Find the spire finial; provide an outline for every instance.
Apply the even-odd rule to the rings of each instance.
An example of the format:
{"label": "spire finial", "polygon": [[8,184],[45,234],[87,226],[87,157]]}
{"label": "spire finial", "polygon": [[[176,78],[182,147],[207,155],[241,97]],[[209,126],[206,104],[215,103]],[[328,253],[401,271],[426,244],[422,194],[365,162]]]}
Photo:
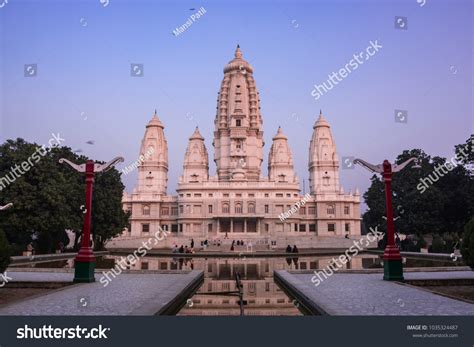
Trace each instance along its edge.
{"label": "spire finial", "polygon": [[235,55],[234,54],[235,58],[242,58],[242,53],[240,49],[240,45],[238,44],[236,48]]}
{"label": "spire finial", "polygon": [[200,133],[198,126],[197,125],[193,133],[190,138],[190,140],[197,139],[204,140],[204,139]]}
{"label": "spire finial", "polygon": [[320,108],[320,113],[318,119],[318,121],[321,120],[325,119],[324,118],[322,112],[322,111]]}

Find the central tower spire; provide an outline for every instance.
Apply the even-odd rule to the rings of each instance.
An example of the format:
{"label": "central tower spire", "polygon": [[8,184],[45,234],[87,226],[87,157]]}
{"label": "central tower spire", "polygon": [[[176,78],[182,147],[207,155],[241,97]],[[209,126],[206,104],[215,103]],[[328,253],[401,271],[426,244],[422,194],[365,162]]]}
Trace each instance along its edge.
{"label": "central tower spire", "polygon": [[240,179],[242,176],[242,169],[246,180],[259,180],[263,158],[263,138],[262,119],[259,105],[260,101],[253,76],[253,67],[244,59],[239,45],[237,45],[233,59],[224,67],[224,76],[218,97],[213,146],[215,147],[214,156],[219,180],[227,181],[232,179],[237,168]]}

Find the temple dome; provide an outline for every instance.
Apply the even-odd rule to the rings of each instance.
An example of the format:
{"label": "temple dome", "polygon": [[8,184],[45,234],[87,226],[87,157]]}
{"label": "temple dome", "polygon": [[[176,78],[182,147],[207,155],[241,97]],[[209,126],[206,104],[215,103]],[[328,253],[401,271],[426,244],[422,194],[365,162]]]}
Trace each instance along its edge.
{"label": "temple dome", "polygon": [[317,127],[325,127],[330,128],[330,126],[329,124],[323,116],[322,113],[321,109],[320,112],[320,113],[318,118],[313,127],[314,130]]}
{"label": "temple dome", "polygon": [[146,127],[151,127],[155,126],[160,127],[164,129],[164,126],[160,119],[159,119],[157,115],[157,111],[155,109],[155,112],[152,118],[149,122]]}
{"label": "temple dome", "polygon": [[196,127],[194,132],[189,139],[190,140],[196,139],[201,140],[205,141],[204,140],[204,137],[200,134],[199,129],[200,128]]}
{"label": "temple dome", "polygon": [[282,130],[280,126],[279,125],[277,132],[277,133],[273,138],[273,140],[281,139],[286,140],[287,140],[287,139],[286,135],[284,135]]}
{"label": "temple dome", "polygon": [[231,60],[224,68],[224,73],[231,72],[229,71],[239,70],[243,73],[250,72],[248,73],[253,73],[253,69],[251,65],[245,60],[242,57],[242,53],[238,44],[234,55],[234,59]]}

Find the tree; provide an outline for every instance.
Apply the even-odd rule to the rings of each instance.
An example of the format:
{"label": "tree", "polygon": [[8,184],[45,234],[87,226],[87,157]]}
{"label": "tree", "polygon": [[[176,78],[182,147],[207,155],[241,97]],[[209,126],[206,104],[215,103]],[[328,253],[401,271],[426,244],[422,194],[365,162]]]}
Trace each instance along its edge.
{"label": "tree", "polygon": [[366,211],[363,216],[363,222],[368,228],[372,227],[373,228],[379,226],[378,230],[382,232],[386,232],[386,224],[382,218],[385,214],[385,203],[384,186],[382,180],[376,175],[371,176],[371,185],[368,189],[364,194],[363,197],[368,207]]}
{"label": "tree", "polygon": [[125,188],[120,178],[121,174],[117,170],[113,169],[106,172],[96,175],[96,184],[97,188],[94,189],[92,224],[92,229],[94,237],[95,250],[102,250],[106,242],[120,233],[128,223],[130,214],[123,211],[121,201],[124,189]]}
{"label": "tree", "polygon": [[1,229],[0,231],[0,273],[4,273],[4,272],[10,263],[10,258],[11,250],[5,235],[3,231]]}
{"label": "tree", "polygon": [[[393,209],[396,232],[421,235],[425,234],[450,232],[461,233],[464,225],[474,213],[474,181],[464,165],[458,165],[449,170],[442,171],[438,169],[446,164],[446,159],[438,157],[431,157],[419,149],[403,151],[396,159],[394,163],[399,164],[412,157],[416,157],[420,159],[421,169],[414,169],[409,166],[393,175],[392,185],[393,197]],[[368,207],[367,211],[363,216],[364,222],[371,226],[380,224],[382,230],[386,228],[386,221],[382,218],[386,215],[385,208],[385,199],[382,179],[374,175],[372,179],[372,184],[363,196]],[[424,180],[428,186],[423,185],[422,180]]]}
{"label": "tree", "polygon": [[[471,134],[469,140],[468,138],[464,144],[455,145],[456,157],[459,158],[462,163],[466,165],[470,165],[474,164],[474,134]],[[471,165],[471,169],[474,169],[472,166]]]}
{"label": "tree", "polygon": [[474,217],[465,225],[461,246],[461,253],[463,257],[463,261],[474,270]]}
{"label": "tree", "polygon": [[[1,202],[14,202],[14,208],[6,212],[0,220],[0,226],[6,233],[7,238],[13,246],[14,254],[20,254],[32,240],[38,253],[52,253],[61,241],[64,245],[68,239],[64,229],[70,229],[78,233],[82,228],[84,215],[81,208],[85,203],[85,186],[84,175],[79,174],[66,165],[59,164],[59,158],[65,158],[75,162],[84,163],[89,158],[73,153],[69,147],[61,147],[53,148],[49,151],[36,162],[31,160],[32,155],[37,151],[38,145],[29,143],[21,139],[8,140],[0,146],[0,177],[7,175],[16,179],[2,188]],[[98,217],[96,232],[102,243],[121,232],[125,225],[126,214],[122,210],[120,201],[124,187],[120,180],[120,174],[113,168],[106,173],[98,175],[94,188],[98,194],[94,198],[94,202],[97,206],[93,213]],[[12,168],[29,160],[35,164],[26,172],[18,177],[11,176]],[[102,180],[99,175],[107,175],[113,178],[107,180]],[[99,193],[104,190],[104,194]]]}

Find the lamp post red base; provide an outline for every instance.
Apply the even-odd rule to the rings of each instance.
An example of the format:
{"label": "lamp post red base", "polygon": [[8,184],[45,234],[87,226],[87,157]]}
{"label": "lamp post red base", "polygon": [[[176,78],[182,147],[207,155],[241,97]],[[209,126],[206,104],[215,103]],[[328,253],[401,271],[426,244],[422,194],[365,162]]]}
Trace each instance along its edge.
{"label": "lamp post red base", "polygon": [[82,247],[80,250],[75,259],[75,271],[74,282],[79,283],[88,283],[95,282],[95,278],[94,274],[95,268],[95,262],[96,260],[90,247],[86,248]]}
{"label": "lamp post red base", "polygon": [[403,273],[403,269],[402,258],[399,251],[398,247],[392,245],[388,245],[385,249],[383,258],[384,264],[384,275],[383,279],[390,281],[404,281]]}

